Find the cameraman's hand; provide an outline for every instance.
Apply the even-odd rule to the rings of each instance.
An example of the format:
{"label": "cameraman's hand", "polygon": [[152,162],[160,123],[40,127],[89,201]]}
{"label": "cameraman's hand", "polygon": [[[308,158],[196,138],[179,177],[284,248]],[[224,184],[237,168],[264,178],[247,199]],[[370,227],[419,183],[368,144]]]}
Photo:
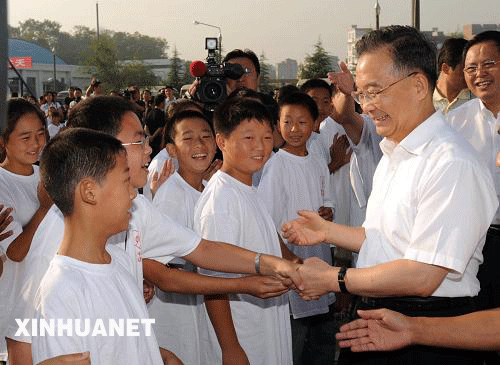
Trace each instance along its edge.
{"label": "cameraman's hand", "polygon": [[196,92],[198,87],[200,84],[200,79],[198,78],[196,78],[194,82],[191,85],[188,90],[189,95],[190,93],[191,98],[193,98]]}

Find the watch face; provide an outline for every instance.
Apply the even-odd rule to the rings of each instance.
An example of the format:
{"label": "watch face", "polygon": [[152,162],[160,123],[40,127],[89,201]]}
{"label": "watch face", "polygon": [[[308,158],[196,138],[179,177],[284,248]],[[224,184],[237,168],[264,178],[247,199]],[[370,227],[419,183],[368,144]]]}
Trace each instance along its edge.
{"label": "watch face", "polygon": [[207,38],[206,43],[206,48],[209,49],[217,49],[217,39],[211,38]]}

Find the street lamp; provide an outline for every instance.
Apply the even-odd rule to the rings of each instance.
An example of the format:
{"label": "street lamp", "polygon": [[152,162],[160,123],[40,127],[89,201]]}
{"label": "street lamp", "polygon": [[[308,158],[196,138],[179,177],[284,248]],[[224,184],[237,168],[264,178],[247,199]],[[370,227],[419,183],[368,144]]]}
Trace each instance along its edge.
{"label": "street lamp", "polygon": [[52,47],[53,59],[53,91],[56,92],[56,60],[55,47]]}
{"label": "street lamp", "polygon": [[218,34],[219,40],[219,53],[222,61],[222,32],[220,27],[218,26],[213,25],[197,21],[198,20],[194,20],[193,23],[195,25],[204,25],[210,27],[215,28],[219,30],[219,36]]}
{"label": "street lamp", "polygon": [[376,15],[376,30],[378,30],[380,29],[380,25],[379,21],[381,8],[379,3],[378,0],[377,0],[375,5],[374,7]]}

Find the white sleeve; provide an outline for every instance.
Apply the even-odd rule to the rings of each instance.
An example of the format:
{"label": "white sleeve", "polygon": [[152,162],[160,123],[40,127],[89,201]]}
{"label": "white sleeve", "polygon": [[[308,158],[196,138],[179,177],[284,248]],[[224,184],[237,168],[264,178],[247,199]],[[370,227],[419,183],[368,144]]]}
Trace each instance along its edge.
{"label": "white sleeve", "polygon": [[142,257],[154,259],[164,264],[169,262],[176,257],[183,257],[189,254],[196,249],[202,238],[195,233],[195,232],[181,225],[168,216],[162,213],[147,199],[143,198],[142,201],[145,206],[142,211],[145,215],[144,220],[142,247]]}

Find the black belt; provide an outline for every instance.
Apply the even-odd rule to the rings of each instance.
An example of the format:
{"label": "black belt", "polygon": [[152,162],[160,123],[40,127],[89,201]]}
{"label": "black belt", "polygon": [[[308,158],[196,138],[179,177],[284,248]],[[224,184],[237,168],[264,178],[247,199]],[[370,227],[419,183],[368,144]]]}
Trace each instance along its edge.
{"label": "black belt", "polygon": [[488,235],[497,236],[495,237],[500,237],[500,225],[495,224],[491,224],[487,232]]}
{"label": "black belt", "polygon": [[360,299],[359,308],[368,309],[386,308],[400,312],[436,311],[443,311],[474,306],[474,302],[473,297],[429,297],[425,298],[419,297],[413,297],[391,297],[383,298],[361,297]]}

